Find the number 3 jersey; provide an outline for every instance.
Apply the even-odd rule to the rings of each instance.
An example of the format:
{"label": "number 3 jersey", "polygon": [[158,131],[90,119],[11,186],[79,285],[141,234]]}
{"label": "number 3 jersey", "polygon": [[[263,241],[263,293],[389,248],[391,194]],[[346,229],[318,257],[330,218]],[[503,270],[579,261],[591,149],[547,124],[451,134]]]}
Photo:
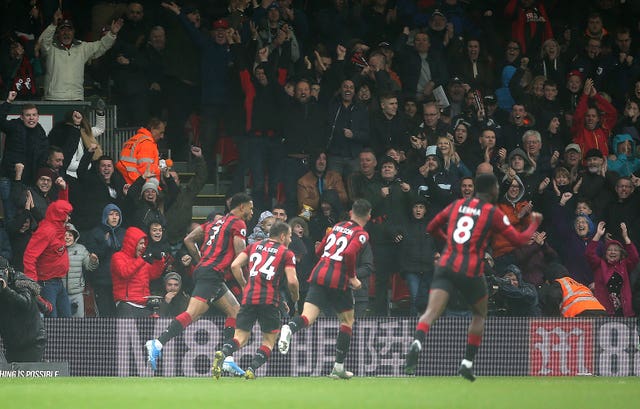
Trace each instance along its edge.
{"label": "number 3 jersey", "polygon": [[243,251],[249,258],[249,278],[243,292],[242,305],[257,305],[262,304],[279,306],[281,301],[280,293],[279,289],[282,278],[285,277],[284,267],[291,267],[295,268],[296,263],[294,253],[283,244],[269,239],[267,239],[254,243],[248,247]]}
{"label": "number 3 jersey", "polygon": [[349,279],[356,276],[356,262],[357,256],[364,245],[369,239],[368,234],[361,226],[352,221],[347,221],[336,224],[325,236],[317,248],[316,253],[319,259],[312,271],[308,281],[326,287],[345,290],[347,289]]}
{"label": "number 3 jersey", "polygon": [[243,220],[231,214],[227,214],[216,222],[209,222],[202,225],[204,233],[204,241],[200,249],[201,257],[197,267],[210,267],[219,272],[224,272],[231,264],[235,257],[235,252],[233,242],[236,236],[246,241],[246,225]]}
{"label": "number 3 jersey", "polygon": [[[526,244],[538,227],[539,222],[532,222],[525,231],[519,232],[511,225],[507,216],[496,206],[476,198],[456,200],[436,216],[426,228],[429,233],[446,241],[446,246],[438,262],[438,266],[450,268],[454,272],[464,273],[469,277],[483,276],[484,272],[484,254],[493,234],[502,234],[511,244],[520,245]],[[442,229],[446,224],[446,236]]]}

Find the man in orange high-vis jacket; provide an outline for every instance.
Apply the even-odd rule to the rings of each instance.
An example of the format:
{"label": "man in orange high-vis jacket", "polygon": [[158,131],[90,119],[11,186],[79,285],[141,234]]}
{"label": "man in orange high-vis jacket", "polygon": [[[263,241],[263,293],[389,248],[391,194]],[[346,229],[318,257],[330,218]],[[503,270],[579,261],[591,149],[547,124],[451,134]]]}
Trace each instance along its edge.
{"label": "man in orange high-vis jacket", "polygon": [[164,137],[166,123],[158,118],[151,118],[148,123],[146,128],[140,128],[134,136],[125,142],[121,151],[119,159],[116,165],[117,170],[122,174],[127,184],[132,184],[139,177],[144,174],[148,167],[155,176],[160,181],[159,155],[157,142]]}
{"label": "man in orange high-vis jacket", "polygon": [[569,277],[563,277],[555,280],[560,285],[562,292],[562,302],[560,305],[560,313],[565,317],[578,317],[601,316],[607,315],[606,310],[593,294],[589,288]]}

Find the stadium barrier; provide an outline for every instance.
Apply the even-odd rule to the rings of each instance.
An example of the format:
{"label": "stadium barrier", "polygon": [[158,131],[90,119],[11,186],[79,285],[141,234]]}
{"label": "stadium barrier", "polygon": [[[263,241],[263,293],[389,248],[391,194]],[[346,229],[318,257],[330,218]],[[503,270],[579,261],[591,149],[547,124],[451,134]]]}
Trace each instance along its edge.
{"label": "stadium barrier", "polygon": [[[586,375],[611,376],[640,376],[640,352],[636,350],[638,338],[636,320],[620,318],[602,319],[490,318],[475,366],[477,376],[563,376]],[[145,341],[160,334],[169,323],[169,319],[113,319],[86,318],[82,319],[47,319],[48,343],[44,359],[53,362],[68,362],[71,376],[155,376],[146,364]],[[356,322],[351,347],[345,366],[359,376],[402,376],[403,357],[412,338],[416,322],[416,318],[366,318]],[[323,376],[329,373],[335,357],[335,342],[338,326],[337,319],[325,318],[295,335],[288,356],[275,351],[267,364],[258,370],[257,376]],[[196,321],[179,337],[166,344],[156,376],[210,376],[211,359],[221,340],[224,319],[218,317]],[[464,352],[468,319],[444,317],[429,332],[416,375],[443,376],[455,375]],[[260,344],[260,335],[256,326],[249,344],[234,355],[241,367],[246,367]]]}

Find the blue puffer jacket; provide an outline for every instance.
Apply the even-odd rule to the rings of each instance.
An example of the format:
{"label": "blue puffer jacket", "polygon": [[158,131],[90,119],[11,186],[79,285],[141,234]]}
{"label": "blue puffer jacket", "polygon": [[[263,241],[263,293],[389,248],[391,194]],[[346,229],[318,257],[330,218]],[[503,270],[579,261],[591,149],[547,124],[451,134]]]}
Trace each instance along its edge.
{"label": "blue puffer jacket", "polygon": [[[87,278],[92,285],[97,286],[108,286],[112,284],[111,273],[111,258],[113,254],[121,249],[125,231],[121,226],[122,220],[122,213],[119,207],[113,204],[109,204],[104,207],[101,220],[102,224],[94,228],[87,234],[83,236],[81,240],[89,252],[97,255],[100,261],[98,268],[92,273],[88,274]],[[107,218],[110,212],[115,210],[120,213],[121,217],[117,227],[112,227],[107,224]]]}
{"label": "blue puffer jacket", "polygon": [[[610,157],[607,161],[608,169],[616,172],[621,176],[629,176],[639,169],[640,169],[640,160],[635,156],[636,146],[635,142],[630,134],[618,134],[613,137],[612,151],[615,152],[616,159],[612,160]],[[631,142],[631,150],[630,154],[620,153],[618,147],[621,144],[627,141]]]}

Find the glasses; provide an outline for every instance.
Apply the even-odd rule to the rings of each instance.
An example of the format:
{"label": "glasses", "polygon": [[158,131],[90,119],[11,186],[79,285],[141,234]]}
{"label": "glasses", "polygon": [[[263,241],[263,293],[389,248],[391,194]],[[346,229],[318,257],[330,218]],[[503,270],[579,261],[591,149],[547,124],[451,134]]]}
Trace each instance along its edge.
{"label": "glasses", "polygon": [[521,49],[519,47],[511,46],[512,47],[507,47],[507,50],[517,50]]}
{"label": "glasses", "polygon": [[439,114],[435,113],[425,113],[424,116],[431,117],[437,116]]}

